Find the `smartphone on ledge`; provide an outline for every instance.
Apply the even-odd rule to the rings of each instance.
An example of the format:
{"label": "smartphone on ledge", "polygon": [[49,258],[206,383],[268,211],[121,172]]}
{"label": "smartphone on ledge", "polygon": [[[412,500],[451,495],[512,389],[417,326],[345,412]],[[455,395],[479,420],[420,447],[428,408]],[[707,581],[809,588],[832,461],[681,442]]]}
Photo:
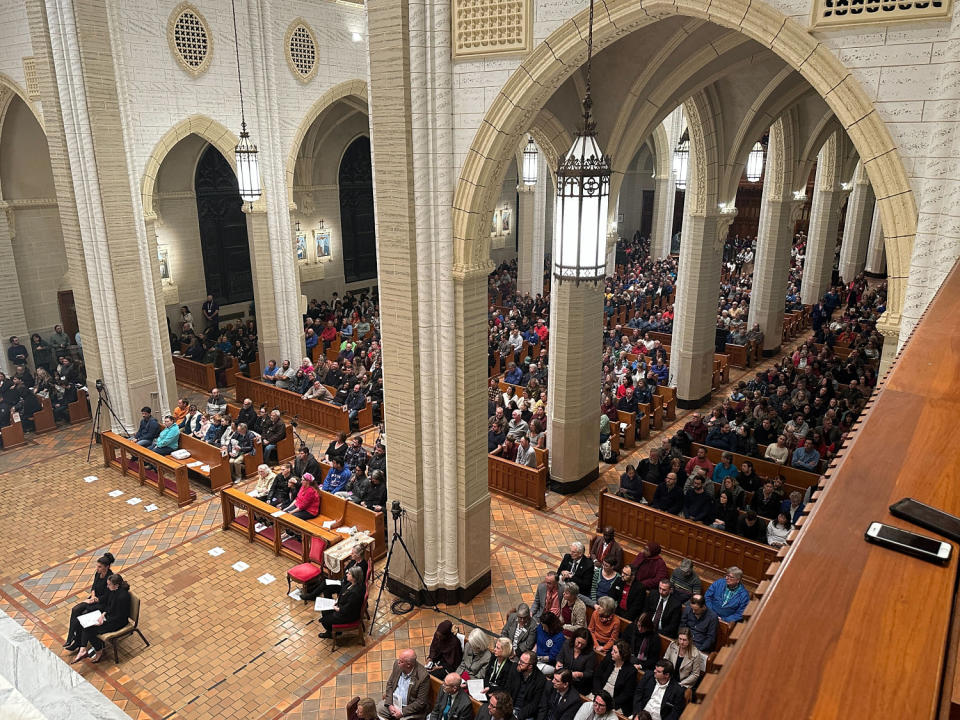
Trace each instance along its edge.
{"label": "smartphone on ledge", "polygon": [[952,546],[948,543],[877,522],[873,522],[868,528],[865,534],[865,539],[869,542],[883,546],[896,551],[938,564],[946,564],[949,560]]}
{"label": "smartphone on ledge", "polygon": [[907,520],[919,526],[960,543],[960,518],[952,515],[910,498],[904,498],[889,507],[890,512],[896,517]]}

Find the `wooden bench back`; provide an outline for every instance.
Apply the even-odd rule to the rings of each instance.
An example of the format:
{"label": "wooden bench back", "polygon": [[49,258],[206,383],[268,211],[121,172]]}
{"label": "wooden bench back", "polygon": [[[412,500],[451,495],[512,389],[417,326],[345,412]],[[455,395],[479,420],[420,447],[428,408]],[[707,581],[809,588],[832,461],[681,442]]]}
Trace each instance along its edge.
{"label": "wooden bench back", "polygon": [[545,507],[545,500],[547,469],[546,465],[540,465],[536,468],[531,468],[501,457],[493,455],[488,455],[488,484],[489,490],[506,496],[525,504],[530,505],[539,509]]}
{"label": "wooden bench back", "polygon": [[231,485],[232,481],[229,462],[227,458],[222,456],[220,447],[211,445],[189,435],[181,433],[179,440],[180,447],[187,450],[191,453],[191,458],[187,461],[198,460],[210,466],[210,470],[208,475],[212,491],[216,491],[223,487]]}
{"label": "wooden bench back", "polygon": [[366,530],[374,538],[373,553],[373,559],[377,560],[386,555],[385,512],[376,512],[355,503],[347,501],[346,504],[342,524],[348,527],[356,526],[359,530]]}
{"label": "wooden bench back", "polygon": [[[771,461],[744,455],[737,453],[733,453],[733,464],[738,467],[745,461],[751,462],[758,476],[765,478],[774,478],[781,474],[786,484],[804,493],[808,487],[817,487],[821,477],[817,474],[784,465],[779,465]],[[723,451],[717,448],[696,443],[692,443],[690,449],[691,454],[695,455],[701,446],[707,451],[707,456],[713,463],[720,463]]]}
{"label": "wooden bench back", "polygon": [[601,491],[598,529],[608,525],[615,528],[620,535],[638,543],[657,542],[667,551],[689,558],[695,563],[712,569],[719,573],[734,565],[742,569],[747,580],[758,582],[763,579],[766,568],[776,560],[776,549],[763,544],[750,541],[693,521],[687,520],[611,494],[604,487]]}
{"label": "wooden bench back", "polygon": [[206,364],[197,362],[180,355],[173,355],[173,362],[176,380],[180,384],[200,389],[205,392],[209,392],[216,385],[215,372],[212,364]]}
{"label": "wooden bench back", "polygon": [[[140,485],[149,485],[157,489],[158,494],[165,494],[175,499],[180,507],[190,504],[196,497],[196,493],[190,489],[187,468],[184,464],[169,457],[160,455],[140,446],[134,441],[109,431],[101,433],[101,444],[105,466],[115,467],[125,476],[133,473],[138,477]],[[148,471],[146,467],[147,461],[156,469]]]}

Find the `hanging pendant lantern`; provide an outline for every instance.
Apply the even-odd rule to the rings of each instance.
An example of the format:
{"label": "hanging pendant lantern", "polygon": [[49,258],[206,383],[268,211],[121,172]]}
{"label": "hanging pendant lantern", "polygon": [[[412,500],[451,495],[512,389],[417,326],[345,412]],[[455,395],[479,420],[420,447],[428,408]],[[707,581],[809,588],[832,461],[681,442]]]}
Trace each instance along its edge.
{"label": "hanging pendant lantern", "polygon": [[523,152],[522,182],[528,186],[536,185],[538,177],[538,149],[532,137],[529,137],[528,142]]}
{"label": "hanging pendant lantern", "polygon": [[252,203],[261,197],[262,193],[259,170],[258,157],[258,148],[250,139],[246,126],[242,90],[242,80],[236,17],[235,0],[231,0],[237,67],[239,95],[241,111],[241,130],[235,152],[239,192],[243,200]]}

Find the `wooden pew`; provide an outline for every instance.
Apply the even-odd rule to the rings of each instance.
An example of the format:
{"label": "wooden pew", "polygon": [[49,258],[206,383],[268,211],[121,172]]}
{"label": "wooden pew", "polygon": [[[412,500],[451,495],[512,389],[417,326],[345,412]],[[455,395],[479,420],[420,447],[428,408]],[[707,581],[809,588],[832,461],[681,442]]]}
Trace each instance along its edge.
{"label": "wooden pew", "polygon": [[[324,522],[333,521],[338,524],[345,510],[345,500],[321,492],[320,516],[311,520],[304,520],[287,513],[277,517],[271,517],[278,509],[261,500],[252,497],[237,488],[229,487],[221,490],[222,530],[234,530],[246,536],[251,543],[257,542],[273,549],[275,555],[283,555],[299,562],[308,562],[310,543],[314,538],[322,538],[330,546],[342,540],[342,535],[323,527]],[[300,536],[301,540],[295,538],[281,539],[285,530]],[[262,522],[266,526],[257,531],[257,525]]]}
{"label": "wooden pew", "polygon": [[522,503],[539,509],[545,507],[545,500],[547,469],[546,465],[539,465],[536,469],[521,465],[501,457],[493,455],[488,455],[488,486],[490,491],[507,496]]}
{"label": "wooden pew", "polygon": [[[627,450],[629,450],[635,447],[637,438],[636,419],[636,414],[623,411],[617,410],[617,415],[618,419],[616,423],[611,423],[611,433],[621,435],[622,439],[620,446]],[[625,426],[621,431],[621,425]]]}
{"label": "wooden pew", "polygon": [[734,367],[745,369],[749,367],[753,358],[752,357],[751,349],[749,345],[735,345],[727,342],[725,346],[725,351],[729,358],[729,363]]}
{"label": "wooden pew", "polygon": [[215,492],[222,488],[232,485],[231,471],[228,459],[221,454],[220,447],[211,445],[191,436],[181,433],[179,440],[180,448],[188,450],[192,456],[184,460],[173,460],[185,466],[197,460],[210,467],[209,471],[204,471],[199,467],[188,468],[189,471],[196,473],[208,481],[211,489]]}
{"label": "wooden pew", "polygon": [[[133,440],[124,438],[109,431],[101,433],[101,443],[105,466],[112,466],[119,470],[123,475],[134,474],[138,477],[140,485],[149,485],[157,489],[158,493],[167,495],[175,499],[180,507],[190,504],[196,499],[196,493],[190,489],[186,465],[167,456],[160,455],[136,444]],[[148,462],[155,467],[154,471],[145,467]]]}
{"label": "wooden pew", "polygon": [[[750,461],[753,465],[756,472],[760,477],[773,478],[782,475],[786,483],[799,489],[804,490],[809,487],[816,487],[820,480],[820,475],[784,465],[779,465],[771,461],[747,456],[737,453],[733,453],[733,463],[738,467],[745,461]],[[697,451],[702,447],[706,450],[707,456],[710,461],[716,463],[720,462],[723,451],[718,448],[691,442],[690,451],[692,455],[696,455]]]}
{"label": "wooden pew", "polygon": [[181,384],[200,389],[207,393],[217,385],[213,365],[196,362],[185,357],[173,354],[173,359],[176,381]]}
{"label": "wooden pew", "polygon": [[[297,393],[270,385],[261,381],[237,376],[237,397],[251,397],[255,404],[266,403],[268,407],[275,407],[288,416],[299,415],[301,421],[318,428],[332,432],[351,432],[346,408],[315,399],[305,400]],[[372,426],[372,407],[368,404],[358,415],[359,430],[363,430]]]}
{"label": "wooden pew", "polygon": [[8,450],[26,444],[22,423],[21,421],[15,421],[0,429],[0,436],[3,442],[3,449]]}
{"label": "wooden pew", "polygon": [[387,549],[386,545],[385,512],[376,512],[355,503],[347,501],[345,505],[345,511],[340,524],[347,527],[356,527],[361,530],[367,530],[374,540],[372,556],[375,561],[386,555]]}
{"label": "wooden pew", "polygon": [[734,565],[741,568],[747,581],[759,582],[763,579],[765,570],[776,558],[776,548],[744,539],[699,523],[693,522],[614,495],[601,488],[598,529],[608,525],[613,526],[620,536],[639,543],[658,542],[665,550],[688,558],[719,573]]}
{"label": "wooden pew", "polygon": [[662,398],[664,417],[670,421],[676,420],[676,389],[671,387],[658,385],[656,393]]}
{"label": "wooden pew", "polygon": [[77,391],[78,396],[77,400],[68,404],[69,416],[69,420],[70,424],[74,424],[86,421],[91,419],[91,415],[88,400],[88,396],[86,390],[79,388]]}
{"label": "wooden pew", "polygon": [[48,398],[38,396],[42,406],[41,410],[36,412],[32,418],[35,426],[35,433],[40,434],[51,431],[56,429],[56,425],[51,402]]}

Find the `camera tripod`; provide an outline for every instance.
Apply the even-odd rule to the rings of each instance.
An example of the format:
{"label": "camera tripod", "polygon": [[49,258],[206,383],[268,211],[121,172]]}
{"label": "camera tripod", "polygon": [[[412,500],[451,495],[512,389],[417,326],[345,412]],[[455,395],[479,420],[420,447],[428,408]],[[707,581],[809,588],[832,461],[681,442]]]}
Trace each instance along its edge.
{"label": "camera tripod", "polygon": [[[389,573],[391,561],[398,542],[404,551],[420,582],[424,598],[430,597],[425,581],[402,536],[400,519],[407,512],[401,508],[398,501],[394,501],[391,511],[394,523],[394,529],[386,562],[384,567],[380,590],[378,594],[374,612],[368,632],[372,634],[374,629],[374,625],[378,612],[383,592],[389,580]],[[435,602],[425,602],[422,604],[442,613]],[[412,605],[417,604],[410,601]]]}
{"label": "camera tripod", "polygon": [[117,423],[127,437],[129,437],[129,433],[109,403],[107,391],[102,380],[96,380],[96,388],[98,392],[98,401],[92,424],[91,435],[88,446],[87,462],[89,462],[95,438],[99,438],[100,434],[101,413],[102,407],[106,407],[110,414]]}

